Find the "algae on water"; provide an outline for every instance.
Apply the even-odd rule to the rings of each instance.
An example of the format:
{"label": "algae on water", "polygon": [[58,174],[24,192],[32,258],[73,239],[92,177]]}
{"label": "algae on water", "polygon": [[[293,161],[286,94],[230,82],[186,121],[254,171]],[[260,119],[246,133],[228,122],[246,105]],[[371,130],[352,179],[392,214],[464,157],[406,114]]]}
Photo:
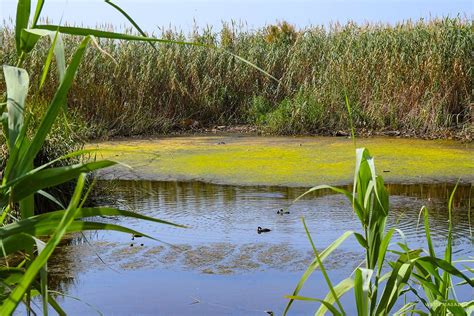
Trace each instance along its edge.
{"label": "algae on water", "polygon": [[[336,184],[347,184],[352,182],[351,174],[353,167],[353,147],[352,140],[345,138],[313,137],[272,137],[200,136],[198,137],[179,137],[150,140],[130,140],[112,141],[89,145],[90,148],[99,147],[102,157],[117,160],[131,166],[131,170],[121,167],[101,173],[103,178],[119,177],[125,179],[172,180],[198,180],[222,184],[249,185],[310,186],[323,183]],[[380,138],[357,139],[357,146],[370,148],[377,161],[378,172],[389,182],[411,182],[456,181],[459,177],[464,182],[472,182],[474,178],[474,146],[453,141],[408,139],[378,137]]]}

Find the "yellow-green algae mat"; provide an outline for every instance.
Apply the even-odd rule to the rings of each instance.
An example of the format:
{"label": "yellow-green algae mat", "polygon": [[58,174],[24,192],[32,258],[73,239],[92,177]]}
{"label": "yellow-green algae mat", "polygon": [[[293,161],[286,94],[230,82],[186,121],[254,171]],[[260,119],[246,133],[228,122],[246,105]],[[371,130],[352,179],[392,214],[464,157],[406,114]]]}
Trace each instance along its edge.
{"label": "yellow-green algae mat", "polygon": [[[100,174],[101,178],[114,179],[180,180],[185,181],[196,180],[223,184],[246,185],[309,186],[320,184],[348,184],[352,182],[355,154],[352,139],[328,137],[273,137],[233,136],[207,136],[175,137],[152,139],[129,139],[90,144],[88,148],[100,148],[98,158],[109,158],[129,165],[132,169],[119,166]],[[357,139],[357,147],[367,147],[375,159],[378,174],[383,175],[387,182],[412,182],[455,181],[460,177],[462,182],[472,183],[474,179],[474,145],[444,140],[432,140],[385,138],[375,138]]]}

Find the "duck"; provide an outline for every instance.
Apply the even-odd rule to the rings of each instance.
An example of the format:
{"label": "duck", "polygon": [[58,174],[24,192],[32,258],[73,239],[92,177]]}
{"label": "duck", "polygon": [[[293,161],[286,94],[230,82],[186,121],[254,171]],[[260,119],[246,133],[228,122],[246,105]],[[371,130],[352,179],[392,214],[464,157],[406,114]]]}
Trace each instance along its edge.
{"label": "duck", "polygon": [[258,234],[269,232],[271,231],[271,230],[267,228],[263,228],[259,226],[257,229]]}
{"label": "duck", "polygon": [[286,214],[290,214],[290,212],[288,211],[284,211],[283,209],[279,209],[281,210],[277,211],[277,214],[281,215]]}
{"label": "duck", "polygon": [[140,238],[144,236],[137,234],[132,234],[132,240],[136,239],[134,238]]}

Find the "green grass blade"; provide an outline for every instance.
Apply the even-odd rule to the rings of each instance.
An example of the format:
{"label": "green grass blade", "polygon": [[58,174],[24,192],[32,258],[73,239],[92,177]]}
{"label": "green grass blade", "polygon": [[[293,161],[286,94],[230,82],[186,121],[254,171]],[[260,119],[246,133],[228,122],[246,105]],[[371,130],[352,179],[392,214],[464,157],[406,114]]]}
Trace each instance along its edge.
{"label": "green grass blade", "polygon": [[354,291],[355,301],[357,309],[358,315],[361,316],[367,315],[367,302],[364,294],[363,287],[362,272],[358,268],[355,273],[354,282]]}
{"label": "green grass blade", "polygon": [[[9,224],[5,225],[0,231],[0,240],[4,240],[20,233],[27,233],[31,235],[40,236],[37,234],[47,234],[45,230],[53,229],[57,222],[64,216],[65,210],[61,210],[38,215]],[[138,213],[112,208],[99,207],[95,208],[82,208],[78,209],[75,215],[74,220],[98,216],[120,216],[148,221],[177,227],[186,228],[185,226],[147,216]]]}
{"label": "green grass blade", "polygon": [[35,173],[36,173],[58,162],[69,158],[76,157],[86,154],[95,152],[100,151],[97,149],[90,149],[86,150],[80,150],[72,152],[57,158],[46,163],[19,176],[14,178],[13,180],[9,181],[4,184],[0,186],[0,189],[4,190],[9,188],[28,177]]}
{"label": "green grass blade", "polygon": [[48,74],[50,65],[51,65],[52,58],[54,54],[55,48],[57,41],[59,33],[60,34],[57,30],[52,40],[52,43],[50,48],[45,62],[43,66],[43,69],[42,74],[40,79],[39,90],[41,90]]}
{"label": "green grass blade", "polygon": [[349,121],[351,130],[351,134],[353,142],[354,148],[357,148],[356,144],[355,131],[353,123],[353,117],[351,107],[346,93],[345,95],[345,102],[349,118]]}
{"label": "green grass blade", "polygon": [[[122,9],[117,5],[111,1],[109,0],[105,0],[105,2],[120,12],[136,29],[143,37],[147,37],[147,35],[139,26],[131,17],[130,15],[129,15]],[[152,42],[149,42],[155,51],[155,52],[159,52],[158,51],[155,46]]]}
{"label": "green grass blade", "polygon": [[[351,197],[351,203],[353,206],[354,210],[363,224],[366,222],[365,213],[364,209],[360,206],[356,208],[357,204],[362,202],[364,200],[362,194],[363,194],[362,189],[364,185],[360,183],[364,163],[369,156],[368,150],[364,148],[356,148],[356,160],[354,176],[353,185],[353,193]],[[358,195],[358,201],[355,199]],[[357,191],[357,195],[356,194]]]}
{"label": "green grass blade", "polygon": [[61,83],[64,77],[65,69],[65,59],[64,46],[61,35],[58,30],[52,31],[41,29],[23,29],[21,37],[21,48],[23,52],[28,53],[33,49],[40,38],[45,36],[49,36],[52,43],[48,52],[47,59],[43,65],[43,69],[42,74],[40,80],[39,89],[41,90],[49,70],[53,55],[56,57],[56,62],[60,80]]}
{"label": "green grass blade", "polygon": [[370,288],[370,281],[374,270],[368,269],[357,268],[355,273],[354,284],[354,291],[358,313],[361,316],[365,315],[369,315],[369,308],[368,310],[369,302],[369,297],[368,293]]}
{"label": "green grass blade", "polygon": [[343,189],[328,185],[319,185],[312,188],[311,188],[299,196],[295,199],[294,199],[293,203],[297,202],[299,200],[305,196],[313,192],[326,189],[329,189],[337,193],[344,194],[348,199],[352,200],[352,196],[350,192],[344,189]]}
{"label": "green grass blade", "polygon": [[[433,310],[435,310],[437,316],[438,315],[450,315],[463,316],[468,315],[464,307],[455,300],[449,299],[447,300],[437,300],[432,303]],[[452,313],[447,313],[446,309],[450,311]]]}
{"label": "green grass blade", "polygon": [[34,198],[33,194],[28,194],[30,195],[27,195],[21,199],[17,200],[19,203],[20,213],[22,218],[28,218],[34,215]]}
{"label": "green grass blade", "polygon": [[[421,275],[417,273],[413,273],[414,279],[415,277],[422,286],[423,286],[424,292],[427,298],[431,301],[432,301],[438,296],[442,296],[441,292],[439,292],[439,287],[434,284],[431,279],[429,274],[424,276]],[[416,264],[415,267],[419,268]]]}
{"label": "green grass blade", "polygon": [[27,168],[21,169],[19,168],[18,163],[19,160],[25,152],[30,143],[29,139],[27,137],[28,128],[30,119],[28,115],[18,135],[14,145],[13,149],[9,151],[9,156],[6,163],[3,176],[3,183],[8,183],[10,179],[16,179],[20,175],[28,171],[32,164],[25,166]]}
{"label": "green grass blade", "polygon": [[0,314],[4,315],[8,315],[12,314],[28,289],[37,276],[38,272],[42,269],[67,230],[69,226],[74,220],[75,212],[77,211],[76,207],[80,200],[85,181],[85,175],[81,175],[79,178],[68,208],[53,235],[46,245],[44,249],[33,261],[25,273],[21,281],[20,282],[9,295],[8,299],[5,300],[0,308]]}
{"label": "green grass blade", "polygon": [[307,237],[310,242],[312,247],[317,261],[323,275],[331,293],[332,293],[335,298],[337,304],[341,313],[345,314],[344,308],[340,302],[338,297],[335,292],[331,281],[330,280],[325,268],[322,262],[319,254],[315,246],[305,221],[303,217],[302,221],[307,235]]}
{"label": "green grass blade", "polygon": [[[350,277],[343,280],[334,287],[337,297],[341,297],[346,293],[351,290],[354,286],[354,280]],[[324,299],[324,301],[331,305],[335,302],[335,298],[331,292],[329,292]],[[325,315],[326,311],[328,310],[326,306],[321,305],[319,309],[316,311],[315,315],[320,316]]]}
{"label": "green grass blade", "polygon": [[98,30],[87,28],[69,27],[54,25],[38,25],[37,28],[51,30],[53,31],[57,29],[62,33],[66,34],[83,36],[90,35],[100,38],[104,38],[124,40],[135,41],[142,41],[152,43],[174,44],[181,45],[188,45],[202,47],[219,50],[221,52],[232,56],[242,62],[263,73],[275,81],[279,82],[281,81],[260,67],[253,63],[235,54],[223,49],[218,48],[214,46],[193,42],[169,40],[170,39],[163,39],[141,36],[119,33]]}
{"label": "green grass blade", "polygon": [[5,257],[18,251],[27,249],[32,247],[35,243],[34,238],[30,235],[21,232],[14,234],[5,238],[2,237],[0,240],[0,246],[1,252],[0,250],[1,257]]}
{"label": "green grass blade", "polygon": [[[349,236],[353,235],[354,231],[347,231],[332,243],[324,250],[320,254],[320,260],[323,261],[328,256],[344,242]],[[299,292],[309,277],[319,266],[318,260],[314,259],[307,269],[304,273],[297,285],[292,295],[293,296],[298,296]],[[294,301],[290,299],[284,311],[284,315],[286,315],[290,308],[293,302]]]}
{"label": "green grass blade", "polygon": [[[40,270],[39,274],[40,276],[40,290],[42,298],[43,315],[46,316],[48,315],[48,281],[47,262]],[[36,243],[38,252],[39,254],[44,248],[44,242],[36,238],[35,239]]]}
{"label": "green grass blade", "polygon": [[[89,307],[93,310],[99,315],[101,316],[103,315],[101,311],[94,306],[84,301],[77,297],[66,294],[61,292],[50,290],[49,293],[51,293],[63,296],[77,301],[80,302]],[[60,312],[60,315],[66,315],[66,313],[62,314]]]}
{"label": "green grass blade", "polygon": [[187,226],[181,225],[151,217],[134,212],[124,210],[120,210],[115,208],[97,207],[92,208],[81,208],[78,212],[76,218],[84,218],[98,216],[121,216],[133,218],[164,224],[182,228],[187,228]]}
{"label": "green grass blade", "polygon": [[50,293],[53,292],[49,290],[48,293],[48,302],[51,307],[57,312],[59,316],[64,316],[68,315],[66,313],[61,307]]}
{"label": "green grass blade", "polygon": [[433,245],[431,237],[429,219],[429,212],[426,206],[423,206],[421,210],[423,213],[424,218],[424,222],[425,234],[428,246],[428,248],[430,256],[435,257],[436,257],[436,254]]}
{"label": "green grass blade", "polygon": [[42,190],[38,190],[36,193],[44,197],[52,202],[58,206],[62,209],[65,209],[64,205],[57,199],[52,195],[47,192]]}
{"label": "green grass blade", "polygon": [[63,81],[66,69],[65,53],[64,44],[62,38],[62,34],[57,31],[55,32],[50,32],[49,35],[52,42],[56,41],[55,45],[53,45],[56,64],[58,72],[59,79],[59,83]]}
{"label": "green grass blade", "polygon": [[322,304],[322,306],[323,306],[333,314],[331,315],[337,315],[335,316],[343,315],[330,303],[326,301],[320,299],[307,297],[299,296],[285,296],[285,298],[292,300],[306,301],[313,302],[318,302]]}
{"label": "green grass blade", "polygon": [[354,210],[357,216],[362,220],[363,213],[362,208],[358,201],[353,199],[353,195],[348,191],[344,189],[338,188],[333,186],[325,185],[321,185],[311,188],[296,198],[293,202],[294,203],[296,202],[305,196],[313,192],[321,190],[328,189],[333,191],[337,193],[344,194],[347,198],[354,206]]}
{"label": "green grass blade", "polygon": [[38,29],[23,29],[21,33],[21,39],[20,48],[24,54],[31,52],[40,38],[49,34],[51,32],[50,31]]}
{"label": "green grass blade", "polygon": [[28,73],[23,69],[5,65],[3,67],[4,76],[7,90],[7,101],[8,123],[7,138],[10,151],[13,149],[16,141],[24,122],[24,113],[25,103],[28,91],[29,81]]}
{"label": "green grass blade", "polygon": [[280,83],[280,80],[272,75],[268,72],[262,68],[253,63],[246,59],[228,51],[223,49],[218,49],[222,52],[227,54],[248,65],[264,74],[272,79],[277,82]]}
{"label": "green grass blade", "polygon": [[71,86],[78,67],[86,48],[90,38],[86,36],[81,43],[73,56],[70,64],[67,68],[64,78],[54,96],[51,102],[27,151],[19,164],[20,168],[32,162],[41,148],[59,112],[63,107],[66,101],[68,92]]}
{"label": "green grass blade", "polygon": [[[431,257],[425,256],[427,257],[421,257],[416,259],[417,263],[418,262],[430,263],[433,267],[437,267],[445,271],[447,274],[456,276],[457,277],[464,279],[471,287],[474,287],[474,280],[470,279],[470,278],[460,271],[449,262],[445,260],[438,258]],[[449,284],[445,285],[444,284],[443,290],[444,288],[445,287],[449,287]],[[443,279],[443,284],[445,281],[445,279]],[[448,282],[450,282],[450,279],[448,279]],[[443,293],[442,290],[441,293]]]}
{"label": "green grass blade", "polygon": [[442,282],[442,280],[438,273],[437,266],[435,266],[428,262],[418,261],[416,261],[416,267],[420,269],[418,269],[419,273],[422,273],[426,280],[428,277],[433,280],[437,287],[438,292],[439,291],[441,287],[439,286]]}
{"label": "green grass blade", "polygon": [[378,263],[377,276],[380,276],[387,251],[389,245],[395,229],[391,228],[387,233],[381,243],[380,248],[378,255],[378,259],[377,261]]}
{"label": "green grass blade", "polygon": [[44,5],[44,0],[37,0],[37,3],[34,16],[32,22],[32,28],[36,28],[35,27],[38,21]]}
{"label": "green grass blade", "polygon": [[358,233],[354,233],[354,235],[361,246],[365,249],[369,248],[368,247],[368,244],[366,238],[365,240],[364,236]]}
{"label": "green grass blade", "polygon": [[415,308],[417,304],[417,302],[409,302],[404,305],[398,310],[393,314],[393,316],[397,316],[406,315],[409,313],[412,314],[416,311],[418,315],[429,315],[421,311],[416,310],[412,309]]}
{"label": "green grass blade", "polygon": [[69,166],[60,167],[45,169],[24,178],[21,181],[14,185],[11,196],[11,200],[15,202],[19,201],[28,196],[35,193],[39,190],[55,186],[76,178],[80,173],[86,173],[111,166],[117,163],[113,162],[113,161],[103,160],[104,161],[99,161],[87,163],[82,163]]}
{"label": "green grass blade", "polygon": [[[452,219],[453,201],[455,193],[459,183],[459,179],[455,186],[450,195],[448,203],[448,234],[444,260],[450,264],[452,263]],[[444,299],[448,299],[449,295],[449,289],[451,282],[450,272],[449,274],[446,270],[443,274],[443,282],[441,291],[444,295]]]}
{"label": "green grass blade", "polygon": [[195,46],[213,48],[213,46],[209,46],[204,44],[182,41],[178,41],[140,36],[121,33],[112,32],[93,29],[88,28],[74,27],[63,26],[55,25],[37,25],[37,29],[43,29],[53,31],[59,30],[60,33],[81,36],[94,36],[100,38],[105,38],[123,40],[133,41],[154,42],[168,44],[188,45]]}
{"label": "green grass blade", "polygon": [[393,268],[391,272],[390,277],[385,286],[381,299],[375,312],[375,315],[388,315],[391,309],[400,296],[400,293],[403,287],[407,282],[409,278],[412,271],[412,263],[406,263],[399,260]]}
{"label": "green grass blade", "polygon": [[[96,230],[100,230],[115,231],[125,233],[132,235],[139,235],[156,241],[160,241],[160,240],[145,233],[132,229],[119,225],[113,224],[96,222],[80,221],[73,221],[67,229],[67,233],[73,233],[86,231],[91,230],[95,231]],[[38,226],[38,231],[41,232],[54,231],[54,228],[52,228],[47,224]]]}
{"label": "green grass blade", "polygon": [[15,30],[15,37],[17,53],[20,57],[21,51],[20,47],[21,43],[21,36],[22,30],[27,28],[30,15],[31,5],[31,1],[29,0],[18,0],[16,15]]}

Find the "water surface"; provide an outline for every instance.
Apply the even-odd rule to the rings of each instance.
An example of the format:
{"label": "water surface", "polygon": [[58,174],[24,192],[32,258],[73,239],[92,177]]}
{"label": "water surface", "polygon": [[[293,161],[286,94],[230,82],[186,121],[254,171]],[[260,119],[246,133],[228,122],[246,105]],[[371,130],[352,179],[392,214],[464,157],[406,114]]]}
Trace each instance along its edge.
{"label": "water surface", "polygon": [[[306,267],[312,260],[311,250],[300,219],[305,217],[317,248],[322,249],[347,230],[358,230],[359,224],[348,203],[343,197],[325,192],[303,199],[289,208],[290,214],[277,216],[276,211],[289,206],[292,200],[306,189],[300,188],[258,186],[241,187],[192,182],[120,181],[101,181],[100,186],[108,192],[107,197],[96,200],[99,204],[116,206],[189,226],[185,229],[133,220],[124,220],[117,218],[98,218],[97,220],[128,226],[152,235],[168,244],[116,233],[92,232],[82,236],[72,236],[57,252],[49,264],[52,287],[78,297],[108,315],[210,315],[265,315],[265,309],[280,315],[286,303],[284,295],[291,294]],[[425,204],[429,207],[434,245],[441,254],[447,235],[447,198],[454,185],[448,184],[389,185],[392,209],[388,224],[402,229],[411,247],[426,247],[422,225],[418,227],[417,223],[420,207]],[[472,191],[471,185],[462,185],[457,192],[453,219],[454,231],[454,258],[467,258],[474,255],[467,216],[467,210]],[[334,283],[343,280],[363,259],[363,254],[354,238],[350,238],[325,262]],[[327,291],[320,273],[315,273],[306,284],[301,294],[314,297],[323,297]],[[90,314],[95,312],[89,305],[67,298],[62,301],[65,310],[74,315]],[[306,315],[318,309],[316,304],[297,302],[293,307],[291,315]],[[272,231],[265,234],[257,234],[257,226],[269,227]],[[467,299],[472,292],[465,289],[457,294]],[[345,300],[351,302],[349,295]]]}

